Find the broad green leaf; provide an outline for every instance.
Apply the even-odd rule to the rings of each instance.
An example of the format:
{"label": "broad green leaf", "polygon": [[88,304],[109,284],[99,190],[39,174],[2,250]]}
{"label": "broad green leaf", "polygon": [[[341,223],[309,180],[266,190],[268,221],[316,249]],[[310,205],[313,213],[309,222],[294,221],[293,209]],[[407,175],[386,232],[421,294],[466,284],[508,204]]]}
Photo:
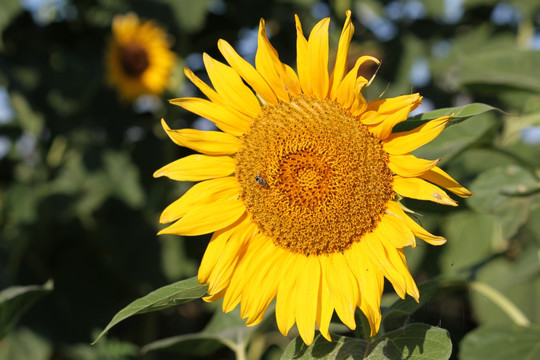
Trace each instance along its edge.
{"label": "broad green leaf", "polygon": [[540,328],[536,327],[521,327],[514,325],[509,326],[483,326],[474,330],[466,335],[461,343],[459,357],[462,360],[471,360],[484,359],[497,360],[520,359],[536,359],[540,358]]}
{"label": "broad green leaf", "polygon": [[[199,333],[189,334],[177,336],[159,340],[146,345],[141,349],[142,353],[154,351],[165,351],[183,354],[192,354],[200,356],[206,356],[211,354],[224,345],[235,351],[239,347],[245,346],[248,342],[249,337],[261,326],[246,326],[240,315],[240,308],[238,307],[229,313],[224,313],[219,305],[212,318],[205,328]],[[267,319],[273,317],[273,304],[266,311],[264,323]]]}
{"label": "broad green leaf", "polygon": [[285,360],[300,359],[315,359],[322,360],[339,359],[392,360],[407,359],[412,360],[417,359],[444,360],[450,357],[452,350],[452,345],[449,334],[445,329],[417,323],[408,325],[400,329],[389,332],[374,342],[346,337],[340,337],[330,343],[319,334],[311,346],[306,346],[300,337],[292,341],[286,349],[281,359]]}
{"label": "broad green leaf", "polygon": [[117,313],[102,332],[98,336],[93,343],[95,343],[108,331],[114,326],[120,322],[134,315],[160,310],[188,302],[200,298],[206,294],[207,287],[199,284],[196,277],[195,277],[165,286],[154,291],[145,296],[134,301]]}
{"label": "broad green leaf", "polygon": [[403,299],[399,299],[394,302],[391,306],[384,311],[383,316],[383,321],[387,319],[403,316],[407,316],[412,314],[421,307],[435,295],[439,288],[439,282],[435,280],[432,280],[419,285],[418,287],[420,295],[419,304],[413,298],[409,297]]}
{"label": "broad green leaf", "polygon": [[474,103],[459,107],[444,108],[412,116],[405,121],[399,124],[394,128],[394,132],[398,132],[410,130],[422,125],[432,120],[440,117],[453,115],[448,123],[447,127],[457,124],[471,117],[480,115],[490,111],[501,111],[498,109],[489,105],[481,103]]}
{"label": "broad green leaf", "polygon": [[42,286],[35,285],[25,286],[15,286],[4,289],[0,293],[0,339],[7,334],[15,324],[18,319],[37,301],[45,295],[49,293],[53,290],[53,282],[50,280]]}
{"label": "broad green leaf", "polygon": [[480,174],[470,186],[470,190],[474,192],[474,196],[467,199],[467,203],[474,209],[481,212],[494,214],[500,221],[503,229],[503,233],[506,238],[512,237],[526,221],[528,216],[530,206],[533,202],[538,200],[539,182],[530,172],[517,165],[509,165],[509,166],[494,168]]}
{"label": "broad green leaf", "polygon": [[503,238],[503,230],[499,222],[496,217],[490,214],[481,214],[470,211],[460,211],[449,216],[443,225],[443,234],[448,241],[445,245],[445,249],[440,258],[439,263],[443,274],[453,274],[467,272],[472,268],[495,254],[505,250],[507,245]]}
{"label": "broad green leaf", "polygon": [[[492,260],[477,269],[476,276],[477,281],[488,285],[502,294],[524,314],[526,318],[535,323],[540,322],[540,314],[537,307],[540,302],[540,276],[540,261],[538,254],[540,249],[534,244],[529,244],[529,246],[518,249],[512,249],[505,255]],[[491,324],[513,324],[514,320],[510,316],[505,309],[496,304],[490,299],[480,293],[473,291],[471,297],[474,316],[479,323],[484,325]]]}
{"label": "broad green leaf", "polygon": [[48,360],[52,358],[53,348],[51,344],[45,339],[25,327],[11,332],[7,336],[0,340],[0,359],[11,360]]}
{"label": "broad green leaf", "polygon": [[493,117],[488,113],[484,113],[469,121],[462,122],[444,130],[439,136],[430,142],[412,152],[416,156],[427,159],[434,159],[441,158],[439,165],[442,165],[462,151],[476,142],[493,127],[495,123]]}
{"label": "broad green leaf", "polygon": [[191,32],[199,30],[204,26],[207,13],[209,0],[189,1],[191,0],[164,0],[171,8],[173,14],[178,22],[178,24],[184,31]]}

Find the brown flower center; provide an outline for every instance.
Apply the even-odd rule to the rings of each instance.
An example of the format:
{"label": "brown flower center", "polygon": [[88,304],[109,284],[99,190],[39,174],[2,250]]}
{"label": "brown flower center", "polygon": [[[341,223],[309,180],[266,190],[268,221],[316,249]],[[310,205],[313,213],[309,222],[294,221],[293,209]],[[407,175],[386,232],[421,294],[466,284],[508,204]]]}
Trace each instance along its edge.
{"label": "brown flower center", "polygon": [[241,196],[252,219],[263,233],[271,238],[276,245],[290,251],[307,255],[314,254],[327,254],[346,250],[366,233],[375,229],[388,201],[394,196],[392,185],[392,173],[388,166],[388,155],[383,149],[379,140],[370,133],[365,125],[361,124],[336,102],[304,96],[300,96],[287,103],[264,107],[242,139],[244,146],[237,155],[236,175],[241,185]]}
{"label": "brown flower center", "polygon": [[131,44],[123,45],[120,49],[120,59],[121,65],[124,71],[128,76],[135,77],[140,76],[148,68],[149,64],[148,54],[146,49],[140,45],[136,43],[129,43]]}

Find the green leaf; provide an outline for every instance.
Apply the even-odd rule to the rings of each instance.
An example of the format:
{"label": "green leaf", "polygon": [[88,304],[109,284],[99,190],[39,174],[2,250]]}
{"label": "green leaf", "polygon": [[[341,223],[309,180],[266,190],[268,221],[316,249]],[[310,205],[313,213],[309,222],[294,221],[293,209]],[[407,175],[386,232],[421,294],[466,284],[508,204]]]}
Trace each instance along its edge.
{"label": "green leaf", "polygon": [[186,0],[164,0],[165,3],[169,4],[174,15],[177,20],[179,25],[184,31],[191,32],[198,31],[204,27],[206,15],[208,11],[208,6],[209,0],[200,0],[196,1]]}
{"label": "green leaf", "polygon": [[466,200],[470,207],[480,212],[495,214],[501,222],[503,233],[506,238],[512,237],[526,221],[528,216],[530,206],[533,202],[538,200],[539,195],[535,194],[539,188],[539,184],[535,177],[528,171],[517,165],[510,165],[503,167],[499,167],[486,171],[479,175],[471,185],[470,189],[475,195]]}
{"label": "green leaf", "polygon": [[[235,351],[240,347],[246,346],[249,338],[260,326],[245,326],[245,320],[241,320],[240,310],[239,306],[229,313],[224,313],[219,306],[212,318],[205,328],[199,333],[189,334],[177,336],[159,340],[146,345],[141,349],[142,353],[153,351],[166,351],[184,354],[192,354],[200,356],[206,356],[211,354],[224,345]],[[273,311],[273,304],[267,309],[263,323],[267,319],[272,317]]]}
{"label": "green leaf", "polygon": [[[12,19],[20,13],[22,9],[20,1],[16,0],[3,0],[2,5],[2,11],[0,11],[0,34],[2,34],[7,26],[9,26]],[[3,46],[2,37],[0,37],[0,50]]]}
{"label": "green leaf", "polygon": [[37,334],[26,328],[21,328],[11,332],[7,336],[0,340],[0,359],[33,360],[48,360],[52,358],[53,348],[51,344],[45,339],[37,335]]}
{"label": "green leaf", "polygon": [[405,299],[399,299],[394,302],[391,306],[384,311],[383,316],[383,321],[387,319],[403,316],[411,315],[421,307],[435,295],[439,288],[439,282],[435,280],[432,280],[419,285],[418,287],[420,295],[419,304],[412,297],[408,297]]}
{"label": "green leaf", "polygon": [[417,359],[444,360],[450,357],[452,350],[452,344],[448,332],[444,329],[420,323],[407,325],[403,328],[390,332],[373,342],[345,337],[341,337],[336,340],[329,342],[320,335],[317,336],[311,346],[306,346],[299,336],[289,344],[281,358],[282,360],[303,359],[351,359],[380,360],[389,359],[393,360],[404,359],[412,360]]}
{"label": "green leaf", "polygon": [[449,240],[445,246],[445,250],[439,259],[439,263],[443,274],[455,274],[461,272],[470,270],[493,255],[505,250],[507,245],[503,237],[503,230],[499,222],[496,217],[490,214],[481,214],[470,211],[460,211],[449,216],[443,225],[443,236]]}
{"label": "green leaf", "polygon": [[432,159],[440,158],[439,166],[443,164],[471,145],[478,141],[484,134],[494,126],[495,122],[492,116],[488,112],[478,116],[472,121],[461,122],[449,128],[447,128],[436,138],[430,142],[412,152],[416,156],[421,158]]}
{"label": "green leaf", "polygon": [[490,105],[479,103],[474,103],[458,107],[453,107],[440,109],[412,116],[405,121],[399,124],[394,128],[394,132],[408,131],[424,124],[432,120],[440,117],[453,115],[448,123],[447,127],[457,124],[471,117],[480,115],[490,111],[500,111],[500,110]]}
{"label": "green leaf", "polygon": [[0,339],[7,334],[15,324],[18,319],[37,301],[45,295],[49,293],[53,290],[53,282],[50,280],[41,286],[36,285],[24,286],[15,286],[4,289],[0,293]]}
{"label": "green leaf", "polygon": [[485,359],[496,360],[519,359],[536,359],[540,358],[540,348],[538,345],[540,342],[540,328],[536,327],[522,327],[514,325],[512,326],[485,326],[478,328],[467,334],[461,343],[459,357],[462,360],[470,360]]}
{"label": "green leaf", "polygon": [[114,326],[120,322],[134,315],[160,310],[188,302],[200,298],[206,294],[207,287],[199,284],[196,277],[195,277],[165,286],[154,291],[145,296],[134,301],[117,313],[102,332],[98,336],[93,343],[94,344],[108,331]]}

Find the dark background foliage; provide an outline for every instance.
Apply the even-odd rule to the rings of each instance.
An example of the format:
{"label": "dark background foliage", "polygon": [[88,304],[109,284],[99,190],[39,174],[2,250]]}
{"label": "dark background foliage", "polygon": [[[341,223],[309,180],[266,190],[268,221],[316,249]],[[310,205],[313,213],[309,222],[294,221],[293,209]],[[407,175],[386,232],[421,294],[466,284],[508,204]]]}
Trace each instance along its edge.
{"label": "dark background foliage", "polygon": [[[376,79],[367,91],[367,98],[388,97],[419,91],[425,100],[419,112],[482,101],[505,111],[484,113],[446,130],[440,138],[419,150],[417,155],[441,159],[442,167],[477,194],[454,210],[410,200],[406,205],[423,214],[422,225],[449,238],[447,245],[437,248],[421,245],[408,253],[409,265],[418,283],[436,278],[441,281],[434,297],[411,316],[413,320],[447,328],[454,346],[453,357],[482,358],[497,342],[478,345],[475,331],[485,331],[479,340],[492,341],[495,333],[484,327],[515,322],[483,293],[475,291],[474,284],[481,283],[499,291],[520,309],[532,324],[540,322],[539,298],[540,201],[538,194],[540,127],[540,1],[528,0],[337,0],[333,1],[299,0],[252,1],[246,0],[133,0],[0,0],[0,290],[16,286],[41,285],[52,279],[55,288],[36,295],[36,303],[13,325],[0,330],[10,331],[0,341],[0,359],[177,359],[177,354],[158,351],[140,355],[139,347],[165,337],[198,332],[205,327],[217,305],[197,301],[125,320],[94,346],[89,345],[119,309],[156,288],[195,275],[209,237],[157,236],[159,213],[191,185],[151,177],[154,170],[190,152],[169,142],[158,122],[164,117],[173,128],[209,126],[208,122],[167,103],[167,99],[197,94],[196,89],[184,80],[182,68],[187,65],[205,80],[201,52],[220,58],[216,40],[227,39],[251,62],[256,49],[258,19],[265,17],[271,38],[283,61],[295,66],[294,13],[300,16],[306,34],[321,17],[332,16],[330,47],[335,51],[346,9],[352,9],[355,29],[350,60],[367,53],[383,60]],[[167,28],[179,60],[167,92],[160,97],[143,97],[133,104],[120,101],[115,91],[104,83],[105,51],[113,16],[132,11]],[[265,336],[250,346],[251,357],[279,358],[289,340],[278,335],[270,321],[260,332]],[[193,343],[184,346],[184,352],[198,353],[217,348],[214,343]],[[234,354],[222,347],[213,358],[234,358]],[[14,312],[0,303],[0,319]],[[395,299],[389,290],[382,302],[388,306]],[[533,337],[539,332],[530,323],[525,332]]]}

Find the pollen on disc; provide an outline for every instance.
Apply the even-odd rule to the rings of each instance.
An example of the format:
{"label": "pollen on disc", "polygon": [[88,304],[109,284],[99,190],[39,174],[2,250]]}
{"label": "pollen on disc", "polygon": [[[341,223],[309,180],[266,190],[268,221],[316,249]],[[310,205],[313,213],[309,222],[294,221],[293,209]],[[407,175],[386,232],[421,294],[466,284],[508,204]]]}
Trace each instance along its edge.
{"label": "pollen on disc", "polygon": [[394,195],[392,184],[392,173],[388,166],[388,155],[383,149],[379,139],[375,138],[364,125],[360,123],[336,102],[304,96],[299,96],[288,102],[265,107],[242,138],[243,146],[237,155],[236,175],[241,185],[241,196],[254,223],[278,246],[295,253],[320,255],[344,251],[365,234],[376,228],[381,216],[385,212],[387,203]]}

